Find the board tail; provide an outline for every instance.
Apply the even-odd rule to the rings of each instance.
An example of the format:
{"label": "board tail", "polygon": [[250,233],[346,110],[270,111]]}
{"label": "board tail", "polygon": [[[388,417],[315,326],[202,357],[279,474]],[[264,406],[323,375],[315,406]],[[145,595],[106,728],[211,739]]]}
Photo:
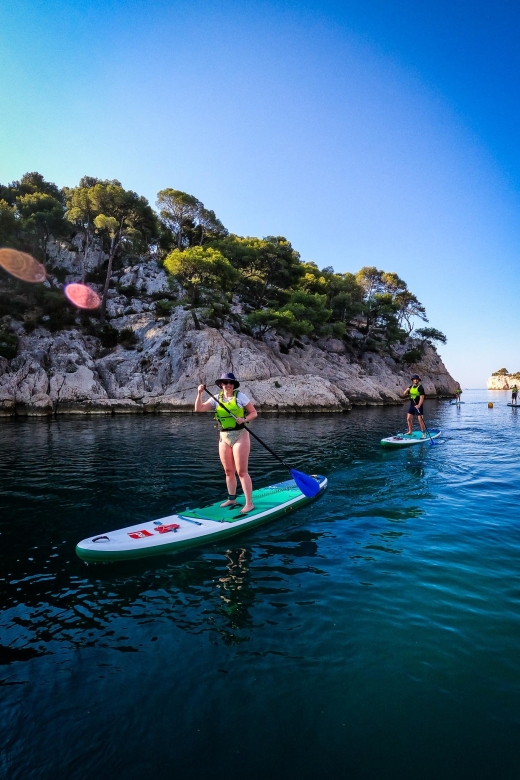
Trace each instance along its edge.
{"label": "board tail", "polygon": [[291,474],[297,486],[304,495],[309,498],[312,498],[316,496],[320,490],[320,484],[318,480],[295,469],[291,469]]}

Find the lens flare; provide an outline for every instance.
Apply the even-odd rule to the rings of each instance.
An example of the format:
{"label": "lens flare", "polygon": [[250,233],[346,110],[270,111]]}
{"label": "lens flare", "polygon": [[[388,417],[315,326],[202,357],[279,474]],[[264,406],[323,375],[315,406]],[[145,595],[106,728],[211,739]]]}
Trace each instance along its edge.
{"label": "lens flare", "polygon": [[8,248],[0,248],[0,266],[6,271],[13,276],[24,281],[34,283],[40,283],[46,281],[46,272],[44,266],[37,261],[29,254]]}
{"label": "lens flare", "polygon": [[95,309],[99,307],[101,303],[101,299],[97,293],[86,285],[79,283],[69,283],[64,290],[66,296],[72,304],[81,309]]}

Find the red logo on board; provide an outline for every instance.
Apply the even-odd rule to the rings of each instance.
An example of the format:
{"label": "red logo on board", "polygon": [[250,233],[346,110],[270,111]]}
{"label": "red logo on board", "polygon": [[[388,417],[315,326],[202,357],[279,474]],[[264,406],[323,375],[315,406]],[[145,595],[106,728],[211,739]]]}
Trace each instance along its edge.
{"label": "red logo on board", "polygon": [[131,538],[136,539],[144,538],[153,536],[153,534],[148,531],[144,529],[143,530],[134,532],[129,532],[128,534]]}

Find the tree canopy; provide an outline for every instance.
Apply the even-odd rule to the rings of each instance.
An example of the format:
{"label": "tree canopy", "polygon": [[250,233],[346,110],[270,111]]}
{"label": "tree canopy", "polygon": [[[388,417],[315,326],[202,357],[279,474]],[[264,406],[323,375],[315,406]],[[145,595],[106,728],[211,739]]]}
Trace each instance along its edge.
{"label": "tree canopy", "polygon": [[290,347],[295,341],[330,336],[341,338],[356,352],[374,350],[396,354],[393,350],[412,336],[413,348],[406,353],[409,360],[427,344],[446,343],[446,335],[433,327],[423,327],[413,330],[417,321],[428,322],[424,306],[397,273],[383,270],[375,266],[365,266],[356,272],[336,273],[330,261],[322,268],[312,261],[303,261],[286,236],[269,235],[262,238],[230,234],[214,211],[193,195],[174,188],[161,189],[157,196],[157,213],[145,198],[123,187],[119,180],[83,176],[76,187],[59,187],[35,171],[23,175],[20,180],[0,186],[0,245],[29,251],[45,263],[50,239],[70,240],[80,235],[82,240],[74,243],[84,255],[84,279],[88,252],[94,242],[101,244],[107,256],[101,312],[104,319],[109,286],[114,268],[138,258],[154,256],[178,282],[185,302],[194,312],[199,306],[219,312],[218,324],[228,317],[234,327],[241,328],[261,339],[276,334]]}

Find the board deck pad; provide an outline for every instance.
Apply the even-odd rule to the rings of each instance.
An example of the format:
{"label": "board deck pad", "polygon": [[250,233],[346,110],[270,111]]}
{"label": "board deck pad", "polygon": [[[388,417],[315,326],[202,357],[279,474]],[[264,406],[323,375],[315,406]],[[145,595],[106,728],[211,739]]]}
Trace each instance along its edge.
{"label": "board deck pad", "polygon": [[246,514],[240,514],[240,510],[244,505],[244,500],[239,500],[235,507],[220,507],[221,501],[215,503],[204,508],[189,510],[180,513],[181,517],[191,518],[201,520],[210,520],[224,523],[233,523],[245,518],[251,518],[268,510],[272,510],[280,504],[300,496],[301,492],[297,487],[293,479],[261,489],[254,490],[252,496],[255,508]]}

